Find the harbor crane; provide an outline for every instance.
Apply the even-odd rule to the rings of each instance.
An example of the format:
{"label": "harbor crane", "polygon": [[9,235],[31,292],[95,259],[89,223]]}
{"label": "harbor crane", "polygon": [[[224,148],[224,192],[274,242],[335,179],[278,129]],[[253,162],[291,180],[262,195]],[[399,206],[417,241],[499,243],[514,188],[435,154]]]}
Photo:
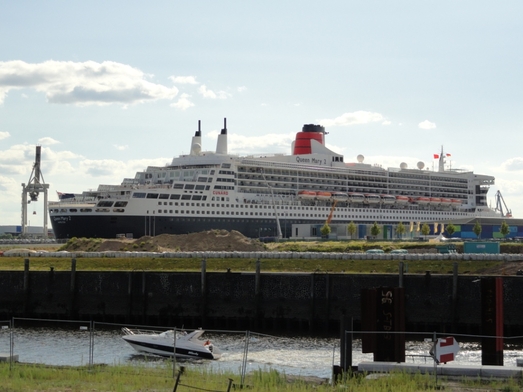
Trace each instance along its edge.
{"label": "harbor crane", "polygon": [[496,206],[495,211],[501,212],[500,213],[502,217],[504,217],[508,218],[512,218],[512,213],[510,209],[509,210],[500,191],[498,190],[496,194],[495,193]]}
{"label": "harbor crane", "polygon": [[41,146],[36,146],[36,153],[32,171],[27,185],[22,182],[22,216],[21,223],[23,236],[27,235],[28,228],[27,224],[28,220],[28,213],[27,215],[28,205],[32,202],[37,202],[40,193],[44,193],[43,214],[43,232],[42,234],[43,238],[47,238],[48,232],[48,216],[47,212],[48,200],[48,193],[49,185],[45,183],[41,169]]}

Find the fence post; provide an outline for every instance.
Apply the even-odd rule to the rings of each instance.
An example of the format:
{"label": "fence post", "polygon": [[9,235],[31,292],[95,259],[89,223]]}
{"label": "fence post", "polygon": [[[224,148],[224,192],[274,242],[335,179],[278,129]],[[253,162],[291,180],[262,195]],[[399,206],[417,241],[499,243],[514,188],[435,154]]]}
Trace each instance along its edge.
{"label": "fence post", "polygon": [[177,387],[179,383],[180,378],[184,370],[184,367],[181,367],[178,373],[173,390],[173,392],[175,392],[177,391]]}

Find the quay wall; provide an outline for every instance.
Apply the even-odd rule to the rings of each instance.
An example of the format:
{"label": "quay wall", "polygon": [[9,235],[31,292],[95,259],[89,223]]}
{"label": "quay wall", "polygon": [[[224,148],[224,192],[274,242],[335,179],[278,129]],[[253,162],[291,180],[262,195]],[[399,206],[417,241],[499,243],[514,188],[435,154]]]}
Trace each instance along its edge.
{"label": "quay wall", "polygon": [[[339,334],[341,319],[353,319],[355,328],[359,326],[361,312],[360,293],[363,288],[398,287],[401,279],[406,294],[405,305],[407,331],[426,331],[479,333],[481,320],[481,278],[462,275],[436,275],[428,273],[424,275],[362,274],[295,273],[241,272],[160,272],[140,271],[116,272],[54,271],[30,271],[27,267],[25,271],[0,271],[0,321],[15,317],[69,320],[88,320],[135,325],[156,325],[194,328],[248,330],[262,332],[285,331],[292,333]],[[503,276],[504,300],[504,320],[506,334],[523,334],[523,276]]]}

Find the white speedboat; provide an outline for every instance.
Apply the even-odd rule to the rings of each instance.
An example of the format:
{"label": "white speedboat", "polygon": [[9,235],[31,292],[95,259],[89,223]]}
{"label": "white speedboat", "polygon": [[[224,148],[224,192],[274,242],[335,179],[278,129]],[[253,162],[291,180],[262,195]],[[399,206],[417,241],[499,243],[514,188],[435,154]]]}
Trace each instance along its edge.
{"label": "white speedboat", "polygon": [[176,340],[174,331],[170,330],[162,332],[141,330],[124,327],[122,331],[124,334],[123,339],[133,347],[136,351],[163,356],[173,356],[175,351],[177,357],[182,358],[205,359],[219,359],[222,353],[214,346],[210,340],[205,340],[199,339],[205,331],[199,329],[190,333],[182,332],[176,333]]}

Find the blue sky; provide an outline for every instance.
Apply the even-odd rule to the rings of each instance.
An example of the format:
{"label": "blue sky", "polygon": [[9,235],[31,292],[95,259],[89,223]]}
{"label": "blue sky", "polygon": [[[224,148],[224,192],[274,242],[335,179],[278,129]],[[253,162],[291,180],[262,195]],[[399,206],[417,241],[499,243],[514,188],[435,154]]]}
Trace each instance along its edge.
{"label": "blue sky", "polygon": [[[42,170],[46,183],[50,184],[50,200],[56,199],[56,192],[79,192],[105,184],[118,183],[150,165],[163,165],[179,154],[189,152],[190,140],[202,120],[203,149],[214,150],[217,134],[227,116],[229,151],[240,154],[290,152],[290,143],[303,124],[322,122],[328,128],[327,145],[345,156],[345,162],[355,161],[358,154],[364,154],[365,162],[394,168],[406,161],[413,168],[419,160],[431,169],[442,144],[451,157],[451,166],[496,176],[496,186],[490,189],[491,203],[498,188],[516,217],[523,217],[523,134],[523,2],[509,0],[498,4],[474,1],[257,1],[162,1],[18,2],[0,1],[0,224],[20,224],[21,183],[29,181],[36,145],[42,145]],[[30,205],[31,225],[42,224],[42,201]]]}

